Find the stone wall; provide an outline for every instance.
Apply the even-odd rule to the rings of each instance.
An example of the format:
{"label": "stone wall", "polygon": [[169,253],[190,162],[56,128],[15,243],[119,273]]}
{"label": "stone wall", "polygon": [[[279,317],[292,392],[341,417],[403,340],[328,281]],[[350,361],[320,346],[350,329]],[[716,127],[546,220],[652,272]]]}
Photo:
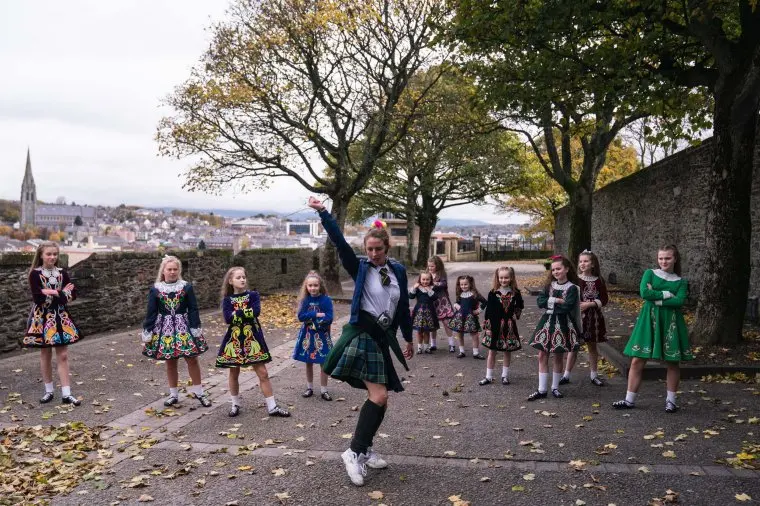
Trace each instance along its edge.
{"label": "stone wall", "polygon": [[[68,270],[78,290],[78,299],[71,303],[70,308],[74,321],[86,335],[140,324],[145,314],[148,290],[156,278],[162,255],[156,252],[146,253],[125,252],[94,254]],[[219,307],[221,283],[228,268],[232,266],[245,266],[250,285],[265,293],[281,290],[293,291],[299,288],[307,272],[319,266],[314,251],[298,249],[262,249],[241,251],[237,256],[230,250],[213,250],[173,252],[182,261],[183,278],[193,283],[200,308],[207,309]],[[28,275],[32,254],[0,254],[0,348],[9,351],[17,347],[19,339],[23,334],[30,306]],[[67,266],[67,259],[62,255],[62,265]]]}
{"label": "stone wall", "polygon": [[[637,287],[644,269],[655,267],[658,247],[671,243],[676,244],[682,256],[683,275],[690,280],[690,294],[696,294],[700,283],[703,265],[710,260],[703,255],[707,212],[705,204],[708,198],[708,173],[712,158],[711,139],[698,146],[684,150],[643,170],[609,185],[594,193],[593,200],[592,249],[599,257],[603,276],[608,277],[613,272],[619,285]],[[752,228],[751,275],[749,295],[760,295],[760,219],[753,219]],[[566,253],[569,237],[569,214],[566,207],[558,212],[555,236],[555,252]],[[760,154],[756,151],[752,191],[751,216],[760,217]]]}

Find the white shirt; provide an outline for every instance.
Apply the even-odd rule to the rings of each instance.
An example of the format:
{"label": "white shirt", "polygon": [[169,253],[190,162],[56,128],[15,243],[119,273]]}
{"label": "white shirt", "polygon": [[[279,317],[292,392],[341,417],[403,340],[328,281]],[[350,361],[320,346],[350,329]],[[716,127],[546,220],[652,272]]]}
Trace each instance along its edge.
{"label": "white shirt", "polygon": [[381,267],[370,265],[367,272],[362,292],[361,309],[377,317],[385,311],[393,320],[400,297],[400,288],[394,272],[387,261],[383,267],[387,268],[388,275],[390,278],[390,283],[387,287],[382,285],[382,279],[379,271]]}

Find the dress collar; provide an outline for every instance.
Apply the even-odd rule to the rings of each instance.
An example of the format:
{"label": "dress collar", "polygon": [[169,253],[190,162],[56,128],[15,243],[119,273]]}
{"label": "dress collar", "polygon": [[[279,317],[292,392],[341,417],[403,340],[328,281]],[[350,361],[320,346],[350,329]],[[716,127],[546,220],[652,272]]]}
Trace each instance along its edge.
{"label": "dress collar", "polygon": [[503,287],[499,287],[497,291],[502,294],[506,294],[511,292],[512,291],[511,287],[507,287],[505,288]]}
{"label": "dress collar", "polygon": [[578,274],[579,279],[580,279],[586,282],[593,282],[597,280],[599,278],[596,276],[587,276],[582,274]]}
{"label": "dress collar", "polygon": [[665,272],[664,270],[660,269],[656,269],[652,271],[656,276],[667,281],[677,281],[681,279],[681,277],[674,273]]}
{"label": "dress collar", "polygon": [[169,292],[176,292],[184,288],[187,283],[185,280],[179,280],[172,283],[166,283],[165,281],[157,282],[154,285],[155,288],[162,292],[168,293]]}

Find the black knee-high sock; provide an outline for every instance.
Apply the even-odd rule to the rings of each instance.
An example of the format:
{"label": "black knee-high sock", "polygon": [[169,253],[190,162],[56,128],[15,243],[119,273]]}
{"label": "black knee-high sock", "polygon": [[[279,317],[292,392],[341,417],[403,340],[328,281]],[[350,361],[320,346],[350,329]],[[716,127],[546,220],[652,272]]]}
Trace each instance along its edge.
{"label": "black knee-high sock", "polygon": [[[373,431],[372,438],[374,438],[374,437],[377,433],[384,419],[387,408],[387,405],[383,405],[385,406],[382,406]],[[371,439],[369,442],[369,447],[373,447],[373,440]]]}
{"label": "black knee-high sock", "polygon": [[384,413],[384,408],[367,399],[361,409],[350,448],[357,454],[366,454],[367,448],[371,446],[374,435],[378,428]]}

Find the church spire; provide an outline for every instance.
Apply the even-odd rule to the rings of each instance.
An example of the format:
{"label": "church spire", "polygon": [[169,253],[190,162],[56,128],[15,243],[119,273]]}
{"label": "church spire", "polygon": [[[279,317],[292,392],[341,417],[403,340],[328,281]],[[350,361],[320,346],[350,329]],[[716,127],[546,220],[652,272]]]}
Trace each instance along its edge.
{"label": "church spire", "polygon": [[36,187],[32,172],[30,154],[30,150],[28,147],[24,178],[22,183],[20,203],[21,205],[21,226],[33,226],[35,223],[36,201]]}

